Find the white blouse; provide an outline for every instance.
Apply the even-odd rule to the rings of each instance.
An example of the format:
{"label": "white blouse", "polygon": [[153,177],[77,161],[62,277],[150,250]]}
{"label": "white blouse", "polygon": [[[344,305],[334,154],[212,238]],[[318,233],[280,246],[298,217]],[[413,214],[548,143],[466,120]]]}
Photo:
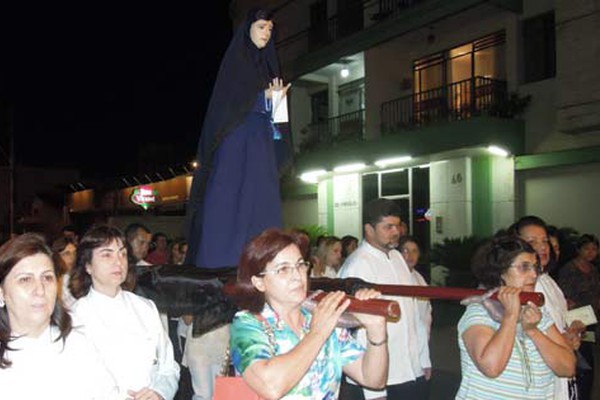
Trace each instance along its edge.
{"label": "white blouse", "polygon": [[[559,332],[564,333],[567,327],[565,319],[567,311],[567,303],[564,294],[558,285],[548,273],[544,273],[539,276],[534,291],[543,293],[545,298],[544,308],[549,313]],[[555,400],[565,400],[569,399],[569,395],[568,384],[569,378],[564,378],[556,376],[555,379]]]}
{"label": "white blouse", "polygon": [[104,366],[95,349],[82,333],[75,328],[69,335],[64,343],[62,339],[56,341],[60,333],[57,327],[51,326],[37,338],[22,337],[10,342],[9,346],[14,350],[7,351],[6,356],[13,364],[9,367],[0,370],[0,399],[50,399],[73,400],[94,400],[117,399],[118,391],[116,384]]}
{"label": "white blouse", "polygon": [[174,358],[172,344],[162,325],[157,308],[153,302],[130,292],[121,290],[114,298],[105,295],[90,288],[90,292],[75,303],[73,309],[75,324],[80,324],[98,351],[117,383],[121,394],[126,397],[129,390],[137,391],[147,386],[158,393],[166,400],[172,399],[177,391],[179,376],[179,367]]}
{"label": "white blouse", "polygon": [[72,295],[70,290],[68,286],[69,285],[70,277],[68,273],[63,275],[62,279],[62,283],[61,298],[64,306],[69,310],[70,310],[77,299]]}

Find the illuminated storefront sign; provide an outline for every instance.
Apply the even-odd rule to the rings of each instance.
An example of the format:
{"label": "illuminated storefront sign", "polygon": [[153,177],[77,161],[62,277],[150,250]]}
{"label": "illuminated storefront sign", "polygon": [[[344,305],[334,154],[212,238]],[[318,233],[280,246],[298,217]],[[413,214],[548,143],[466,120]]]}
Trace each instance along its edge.
{"label": "illuminated storefront sign", "polygon": [[141,186],[135,189],[134,189],[130,197],[131,202],[144,208],[144,210],[148,210],[149,207],[157,202],[159,197],[159,192],[150,186]]}

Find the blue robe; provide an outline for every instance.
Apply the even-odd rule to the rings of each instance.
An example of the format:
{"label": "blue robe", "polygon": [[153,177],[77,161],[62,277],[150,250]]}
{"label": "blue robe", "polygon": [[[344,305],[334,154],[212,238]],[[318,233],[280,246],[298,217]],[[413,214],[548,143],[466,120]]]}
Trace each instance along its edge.
{"label": "blue robe", "polygon": [[237,266],[244,246],[255,236],[261,233],[266,228],[283,226],[278,170],[270,111],[263,92],[261,92],[252,111],[247,115],[243,122],[224,138],[216,151],[213,166],[207,184],[203,207],[202,238],[194,265],[210,268]]}

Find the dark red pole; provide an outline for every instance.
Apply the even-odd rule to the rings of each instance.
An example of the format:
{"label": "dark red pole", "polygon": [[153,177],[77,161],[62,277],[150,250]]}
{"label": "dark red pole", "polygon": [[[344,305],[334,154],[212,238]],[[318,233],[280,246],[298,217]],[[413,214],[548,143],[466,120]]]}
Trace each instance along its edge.
{"label": "dark red pole", "polygon": [[[352,312],[383,316],[390,322],[395,322],[399,320],[401,315],[401,311],[398,302],[392,300],[380,299],[376,299],[360,300],[355,297],[349,295],[343,300],[350,299],[350,304],[347,311]],[[329,293],[321,291],[312,295],[311,299],[317,302],[319,302]]]}
{"label": "dark red pole", "polygon": [[[352,293],[359,288],[371,288],[379,291],[384,295],[416,297],[422,297],[432,299],[455,300],[459,301],[471,296],[483,295],[487,292],[486,290],[466,288],[421,286],[377,284],[374,284],[358,278],[335,279],[327,278],[312,278],[310,281],[310,286],[312,290],[320,289],[325,291],[342,290],[348,293]],[[527,304],[529,301],[538,306],[543,306],[545,301],[543,293],[535,292],[521,292],[520,295],[521,304]],[[491,298],[496,299],[498,294],[493,294]]]}

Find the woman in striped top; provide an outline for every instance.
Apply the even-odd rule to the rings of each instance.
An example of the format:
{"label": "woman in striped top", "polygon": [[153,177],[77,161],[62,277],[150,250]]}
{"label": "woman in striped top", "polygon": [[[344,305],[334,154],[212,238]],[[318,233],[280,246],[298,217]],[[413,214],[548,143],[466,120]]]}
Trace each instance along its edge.
{"label": "woman in striped top", "polygon": [[498,299],[500,304],[487,300],[483,303],[469,304],[458,325],[458,335],[461,358],[462,380],[456,399],[554,399],[554,376],[574,376],[576,359],[573,351],[559,332],[550,317],[531,303],[521,307],[518,294],[522,291],[533,291],[539,274],[539,259],[534,249],[526,242],[516,237],[500,237],[487,242],[477,250],[472,263],[473,271],[482,288],[490,289],[499,287]]}

